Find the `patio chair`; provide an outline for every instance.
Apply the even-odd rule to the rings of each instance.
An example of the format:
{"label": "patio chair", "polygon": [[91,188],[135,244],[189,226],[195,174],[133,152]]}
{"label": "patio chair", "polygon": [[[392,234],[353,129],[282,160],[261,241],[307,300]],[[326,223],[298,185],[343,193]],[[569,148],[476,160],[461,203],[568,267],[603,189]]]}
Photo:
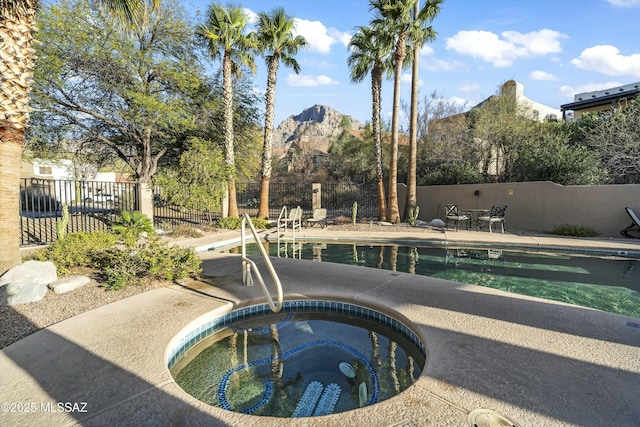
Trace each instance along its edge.
{"label": "patio chair", "polygon": [[[632,222],[629,226],[625,228],[620,231],[621,235],[631,238],[640,238],[640,220],[637,214],[633,210],[633,209],[629,207],[625,207],[625,210],[632,220]],[[629,234],[631,233],[638,233],[637,235]]]}
{"label": "patio chair", "polygon": [[453,221],[455,224],[455,230],[458,231],[458,226],[460,221],[467,221],[467,230],[469,227],[470,215],[466,213],[462,213],[458,211],[457,205],[451,204],[445,204],[445,228],[448,228],[449,221]]}
{"label": "patio chair", "polygon": [[314,226],[317,222],[323,229],[327,224],[327,208],[318,208],[314,210],[312,218],[307,219],[306,222],[307,226]]}
{"label": "patio chair", "polygon": [[478,217],[479,225],[485,222],[489,224],[489,228],[490,234],[492,231],[492,224],[496,223],[500,223],[503,234],[504,232],[504,221],[505,213],[507,206],[500,206],[494,205],[488,214]]}

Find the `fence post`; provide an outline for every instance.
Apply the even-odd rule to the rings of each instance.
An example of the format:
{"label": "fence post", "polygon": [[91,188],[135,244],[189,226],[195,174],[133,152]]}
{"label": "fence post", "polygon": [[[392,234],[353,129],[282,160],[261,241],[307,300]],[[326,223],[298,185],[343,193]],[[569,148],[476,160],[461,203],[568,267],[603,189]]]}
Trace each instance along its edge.
{"label": "fence post", "polygon": [[312,212],[316,209],[321,208],[321,184],[319,183],[313,183],[312,186]]}
{"label": "fence post", "polygon": [[138,201],[139,205],[138,208],[140,212],[149,218],[153,221],[154,212],[153,205],[153,189],[149,183],[142,183],[137,185],[138,193]]}

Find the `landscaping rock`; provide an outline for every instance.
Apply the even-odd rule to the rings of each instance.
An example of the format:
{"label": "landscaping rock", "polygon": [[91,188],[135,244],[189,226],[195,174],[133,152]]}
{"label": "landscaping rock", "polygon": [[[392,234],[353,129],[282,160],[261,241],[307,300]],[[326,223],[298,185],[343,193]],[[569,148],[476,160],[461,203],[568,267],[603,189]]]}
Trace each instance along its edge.
{"label": "landscaping rock", "polygon": [[440,228],[444,229],[445,225],[445,223],[443,220],[439,219],[435,218],[437,219],[433,219],[429,224],[430,227],[436,228]]}
{"label": "landscaping rock", "polygon": [[62,294],[86,285],[90,283],[91,279],[85,276],[69,276],[71,277],[66,277],[49,284],[47,287],[57,294]]}
{"label": "landscaping rock", "polygon": [[42,300],[47,292],[47,285],[57,280],[57,271],[55,265],[51,262],[44,262],[31,260],[17,266],[6,272],[0,279],[0,305],[15,305],[38,301]]}
{"label": "landscaping rock", "polygon": [[0,305],[15,305],[39,301],[43,299],[47,292],[47,285],[35,283],[12,283],[8,284],[0,285]]}
{"label": "landscaping rock", "polygon": [[57,280],[57,270],[54,264],[49,261],[44,262],[40,261],[31,260],[23,263],[12,268],[0,277],[0,286],[12,283],[27,283],[47,285]]}

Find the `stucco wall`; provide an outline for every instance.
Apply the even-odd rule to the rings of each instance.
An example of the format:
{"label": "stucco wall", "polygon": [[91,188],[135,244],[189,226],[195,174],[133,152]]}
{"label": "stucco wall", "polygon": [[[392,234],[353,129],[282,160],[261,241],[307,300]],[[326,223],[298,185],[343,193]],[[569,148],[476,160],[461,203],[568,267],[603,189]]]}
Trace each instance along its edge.
{"label": "stucco wall", "polygon": [[[640,184],[589,186],[564,186],[549,182],[525,182],[523,183],[488,184],[470,184],[446,186],[422,186],[417,188],[417,202],[420,209],[419,219],[426,221],[436,218],[444,219],[444,204],[456,204],[463,209],[483,208],[490,209],[492,205],[507,205],[505,224],[507,230],[511,229],[543,232],[548,231],[561,224],[582,225],[596,227],[604,237],[620,237],[619,231],[632,222],[624,210],[627,205],[640,213]],[[404,212],[404,203],[406,195],[406,185],[400,184],[398,190],[400,205],[400,212]],[[479,190],[479,195],[474,195],[475,190]]]}

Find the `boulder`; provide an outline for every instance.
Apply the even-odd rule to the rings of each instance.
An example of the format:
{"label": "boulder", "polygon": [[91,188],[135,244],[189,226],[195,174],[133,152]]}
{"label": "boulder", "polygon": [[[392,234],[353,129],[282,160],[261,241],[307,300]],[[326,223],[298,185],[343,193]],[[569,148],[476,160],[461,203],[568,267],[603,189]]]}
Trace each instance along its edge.
{"label": "boulder", "polygon": [[57,270],[54,264],[49,261],[43,262],[41,261],[29,260],[8,270],[5,274],[0,277],[0,286],[12,283],[23,283],[44,284],[45,286],[57,280]]}
{"label": "boulder", "polygon": [[57,271],[55,265],[51,262],[45,262],[30,260],[11,269],[4,274],[0,279],[0,305],[15,305],[38,301],[44,298],[47,292],[47,285],[57,280]]}
{"label": "boulder", "polygon": [[439,228],[444,229],[445,225],[445,223],[443,220],[439,219],[435,218],[437,219],[433,219],[429,224],[430,227],[435,228]]}
{"label": "boulder", "polygon": [[65,293],[78,288],[86,285],[90,283],[91,279],[85,276],[69,276],[71,277],[66,277],[49,284],[48,288],[52,290],[53,292],[58,294]]}
{"label": "boulder", "polygon": [[39,301],[43,299],[47,292],[47,285],[35,283],[26,283],[13,283],[5,284],[0,286],[0,305],[15,305]]}

